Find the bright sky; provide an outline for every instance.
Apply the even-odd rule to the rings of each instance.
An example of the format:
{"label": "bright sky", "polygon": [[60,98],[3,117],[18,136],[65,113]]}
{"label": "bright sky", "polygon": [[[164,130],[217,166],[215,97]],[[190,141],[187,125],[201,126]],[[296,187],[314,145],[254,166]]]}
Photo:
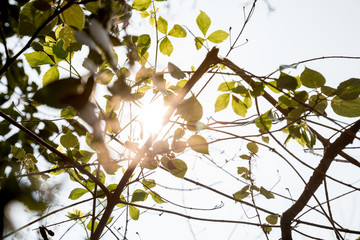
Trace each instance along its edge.
{"label": "bright sky", "polygon": [[[360,29],[357,25],[360,21],[360,1],[356,0],[339,1],[333,0],[268,0],[274,11],[270,11],[264,0],[258,0],[255,12],[237,45],[249,42],[237,48],[228,57],[241,67],[257,75],[265,75],[274,71],[282,64],[289,64],[312,58],[332,55],[351,56],[360,56]],[[139,239],[143,240],[162,239],[182,240],[187,239],[241,239],[265,239],[258,229],[241,225],[236,226],[223,223],[210,223],[191,221],[182,218],[163,214],[160,218],[159,213],[148,212],[141,215],[139,221],[129,221],[128,239]],[[169,0],[168,4],[163,2],[157,2],[160,9],[159,15],[167,19],[170,27],[176,23],[187,26],[197,37],[201,33],[194,22],[201,9],[213,20],[208,33],[220,29],[226,31],[232,26],[231,36],[234,41],[244,22],[243,6],[247,14],[252,4],[252,1],[238,0],[224,0],[220,1],[210,0]],[[219,210],[190,212],[180,208],[172,208],[182,213],[211,218],[241,220],[246,221],[242,207],[238,204],[234,206],[233,201],[223,200],[206,191],[174,191],[161,189],[161,193],[171,192],[170,199],[176,203],[199,208],[212,208],[224,201],[225,207]],[[283,162],[274,160],[274,155],[264,150],[259,153],[255,169],[259,173],[257,181],[269,189],[280,180],[274,189],[284,195],[289,196],[288,188],[295,199],[304,187]],[[325,60],[307,63],[307,66],[322,73],[332,87],[336,87],[338,83],[352,77],[360,77],[359,60]],[[194,169],[200,171],[187,177],[206,179],[206,183],[231,195],[243,186],[208,162],[196,160],[195,153],[189,153]],[[189,34],[187,39],[172,40],[175,48],[172,57],[160,56],[160,70],[170,61],[185,70],[190,70],[190,66],[198,66],[206,54],[204,50],[196,51],[193,38]],[[237,145],[217,145],[218,151],[214,151],[213,158],[217,156],[220,162],[232,158],[234,154],[238,154],[238,149],[245,148],[246,142],[236,142]],[[291,202],[285,201],[276,206],[271,202],[259,198],[259,204],[281,213]],[[195,186],[184,183],[167,174],[161,174],[157,177],[170,180],[173,187],[197,188]],[[358,205],[359,193],[355,193],[348,200],[346,207],[356,213],[360,212]],[[207,105],[206,111],[212,112],[216,97],[216,96],[200,96],[203,106]],[[347,227],[359,228],[360,224],[359,218],[344,215]],[[346,169],[348,176],[346,180],[349,184],[358,180],[359,171],[350,172]],[[229,41],[220,44],[220,55],[225,55],[229,48]],[[309,154],[301,154],[308,164],[316,165],[317,161],[312,161],[313,156]],[[297,75],[304,69],[303,64],[296,70],[288,68],[287,73]],[[239,162],[228,164],[226,169],[235,172]],[[139,25],[135,22],[135,28],[152,30],[147,23]],[[269,239],[279,239],[278,231],[273,231]],[[215,115],[220,118],[232,116],[225,112]],[[340,205],[337,213],[339,217],[346,206]],[[210,86],[216,88],[223,80],[219,79]],[[254,216],[254,212],[245,208],[250,217]],[[343,189],[332,189],[340,194]],[[138,14],[134,13],[134,20],[139,19]],[[227,185],[229,181],[238,185]],[[226,151],[220,155],[220,150]],[[359,158],[359,153],[353,155]]]}

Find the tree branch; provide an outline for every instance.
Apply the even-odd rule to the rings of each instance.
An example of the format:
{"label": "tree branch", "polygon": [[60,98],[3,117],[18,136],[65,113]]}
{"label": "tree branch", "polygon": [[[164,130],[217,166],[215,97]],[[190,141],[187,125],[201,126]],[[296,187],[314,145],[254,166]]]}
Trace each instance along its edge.
{"label": "tree branch", "polygon": [[357,120],[354,125],[344,132],[332,143],[325,146],[325,150],[324,155],[318,166],[313,173],[307,185],[303,192],[296,202],[287,210],[283,214],[281,220],[282,240],[292,240],[291,229],[291,223],[298,213],[300,213],[318,188],[322,183],[325,177],[325,173],[326,173],[330,165],[336,156],[349,144],[354,140],[356,134],[360,128],[360,120]]}

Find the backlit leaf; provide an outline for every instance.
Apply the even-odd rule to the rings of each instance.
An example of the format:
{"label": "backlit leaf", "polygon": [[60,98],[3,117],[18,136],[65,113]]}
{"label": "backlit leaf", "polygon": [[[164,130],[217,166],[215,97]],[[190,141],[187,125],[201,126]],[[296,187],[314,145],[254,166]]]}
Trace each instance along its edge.
{"label": "backlit leaf", "polygon": [[67,133],[61,136],[60,141],[61,145],[66,148],[71,148],[77,146],[79,142],[78,141],[77,137],[70,132],[72,131],[68,131]]}
{"label": "backlit leaf", "polygon": [[65,40],[61,39],[54,45],[53,46],[53,52],[56,57],[60,59],[66,59],[68,55],[68,52],[63,49],[64,41]]}
{"label": "backlit leaf", "polygon": [[97,73],[97,74],[95,79],[97,83],[99,83],[103,85],[106,85],[110,83],[114,75],[114,74],[110,69],[106,68],[101,70]]}
{"label": "backlit leaf", "polygon": [[222,30],[218,30],[214,32],[210,34],[210,35],[206,38],[210,41],[214,43],[220,43],[224,41],[229,35],[228,33]]}
{"label": "backlit leaf", "polygon": [[277,224],[278,220],[278,215],[269,215],[266,217],[266,221],[270,224],[273,224],[271,225]]}
{"label": "backlit leaf", "polygon": [[139,218],[140,210],[133,206],[128,205],[130,206],[128,206],[129,208],[129,213],[130,217],[134,220],[138,220]]}
{"label": "backlit leaf", "polygon": [[208,144],[205,138],[199,135],[192,135],[188,140],[187,142],[191,149],[199,153],[208,154],[209,154],[208,145]]}
{"label": "backlit leaf", "polygon": [[200,10],[200,14],[197,16],[196,21],[196,22],[199,28],[205,37],[207,31],[211,24],[211,20],[205,12],[201,11]]}
{"label": "backlit leaf", "polygon": [[351,78],[351,79],[345,81],[339,84],[339,85],[337,88],[337,90],[336,95],[340,98],[344,100],[352,100],[358,98],[360,93],[360,79],[355,78]]}
{"label": "backlit leaf", "polygon": [[200,37],[196,37],[195,39],[194,37],[195,45],[197,50],[201,49],[205,40],[205,39]]}
{"label": "backlit leaf", "polygon": [[232,95],[232,107],[234,112],[239,115],[243,117],[245,117],[247,112],[247,108],[245,104],[238,98],[236,96]]}
{"label": "backlit leaf", "polygon": [[184,178],[185,175],[187,171],[187,166],[185,162],[179,159],[170,159],[167,164],[167,168],[168,168],[170,173],[175,176],[179,178]]}
{"label": "backlit leaf", "polygon": [[84,194],[88,192],[89,191],[83,188],[76,188],[74,189],[73,189],[68,197],[69,199],[74,200],[78,199],[79,198],[84,195]]}
{"label": "backlit leaf", "polygon": [[335,113],[341,116],[348,117],[359,117],[360,115],[360,97],[357,98],[352,100],[344,100],[337,96],[333,98],[331,102],[331,106]]}
{"label": "backlit leaf", "polygon": [[164,54],[165,55],[170,56],[173,51],[173,46],[171,42],[168,38],[169,37],[165,37],[160,43],[159,49],[160,47],[160,52]]}
{"label": "backlit leaf", "polygon": [[154,201],[159,204],[165,203],[164,199],[163,201],[160,195],[154,191],[152,190],[153,191],[149,191],[149,193]]}
{"label": "backlit leaf", "polygon": [[44,86],[59,79],[59,71],[57,67],[56,66],[52,66],[51,68],[47,70],[42,79],[43,86]]}
{"label": "backlit leaf", "polygon": [[44,52],[31,52],[33,53],[24,54],[25,57],[27,61],[30,65],[30,66],[35,67],[42,65],[49,64],[54,64],[54,63],[48,55]]}
{"label": "backlit leaf", "polygon": [[241,190],[240,190],[237,192],[233,194],[233,197],[238,200],[241,200],[247,197],[250,193],[248,192],[249,188],[249,185],[244,186]]}
{"label": "backlit leaf", "polygon": [[328,104],[326,97],[321,94],[317,94],[319,95],[312,95],[309,99],[309,106],[313,107],[314,109],[320,113],[324,113],[326,108]]}
{"label": "backlit leaf", "polygon": [[147,34],[143,34],[139,36],[137,40],[137,44],[138,50],[139,51],[141,56],[143,56],[149,48],[151,44],[151,39],[149,35]]}
{"label": "backlit leaf", "polygon": [[160,16],[157,21],[157,30],[162,33],[165,34],[167,34],[168,27],[168,23],[166,19],[165,19]]}
{"label": "backlit leaf", "polygon": [[215,112],[216,112],[220,111],[224,109],[228,106],[230,99],[230,93],[224,93],[226,94],[219,95],[217,99],[216,98],[215,107]]}
{"label": "backlit leaf", "polygon": [[66,25],[75,27],[80,30],[81,30],[85,27],[84,26],[85,17],[83,9],[77,4],[73,4],[70,8],[66,9],[63,13],[60,14],[61,21],[62,20]]}
{"label": "backlit leaf", "polygon": [[66,119],[71,119],[75,117],[77,112],[76,111],[75,109],[71,107],[68,107],[61,110],[61,112],[60,117]]}
{"label": "backlit leaf", "polygon": [[152,188],[156,186],[155,180],[151,179],[146,179],[142,180],[142,185],[143,183],[144,187],[146,190]]}
{"label": "backlit leaf", "polygon": [[132,195],[131,202],[145,201],[147,198],[149,194],[146,192],[142,190],[138,189],[134,191]]}
{"label": "backlit leaf", "polygon": [[179,79],[177,80],[184,79],[186,77],[185,73],[179,68],[175,65],[173,63],[169,62],[168,65],[168,70],[171,76],[174,78]]}
{"label": "backlit leaf", "polygon": [[190,122],[194,122],[199,121],[202,117],[203,111],[202,107],[200,103],[195,96],[193,96],[185,100],[178,106],[177,110],[177,114],[178,114],[185,120]]}
{"label": "backlit leaf", "polygon": [[281,89],[294,90],[298,87],[298,82],[296,78],[285,73],[281,72],[279,79],[275,80],[277,81],[277,87]]}
{"label": "backlit leaf", "polygon": [[[32,36],[44,22],[46,22],[48,18],[54,14],[54,9],[52,8],[42,11],[38,9],[34,6],[34,1],[30,1],[24,5],[20,12],[19,19],[19,34],[25,36]],[[56,17],[55,19],[50,22],[47,26],[40,31],[39,35],[42,35],[47,33],[51,31],[54,27],[57,21]]]}
{"label": "backlit leaf", "polygon": [[218,91],[226,92],[228,91],[232,91],[230,90],[234,89],[235,85],[235,82],[224,82],[220,84],[218,88]]}
{"label": "backlit leaf", "polygon": [[322,74],[309,68],[305,67],[305,70],[301,73],[300,78],[301,83],[306,87],[311,88],[318,88],[324,86],[324,85],[326,81]]}
{"label": "backlit leaf", "polygon": [[255,154],[258,152],[258,147],[256,143],[254,142],[249,142],[247,145],[248,150],[252,153]]}
{"label": "backlit leaf", "polygon": [[63,47],[66,51],[70,52],[77,51],[81,50],[82,46],[75,38],[75,33],[76,31],[72,28],[68,26],[65,26],[60,30],[58,38],[60,39],[60,38],[64,40],[64,44]]}
{"label": "backlit leaf", "polygon": [[183,38],[187,36],[187,34],[184,28],[177,24],[176,23],[170,31],[169,31],[168,35],[171,36],[179,38]]}
{"label": "backlit leaf", "polygon": [[132,3],[132,7],[139,11],[144,11],[150,6],[151,2],[151,0],[134,0],[133,5]]}
{"label": "backlit leaf", "polygon": [[11,152],[14,158],[20,159],[24,158],[26,153],[24,149],[16,147],[12,145],[11,146]]}
{"label": "backlit leaf", "polygon": [[270,199],[275,198],[273,194],[269,191],[262,187],[260,187],[260,194],[261,194],[267,198],[268,199]]}

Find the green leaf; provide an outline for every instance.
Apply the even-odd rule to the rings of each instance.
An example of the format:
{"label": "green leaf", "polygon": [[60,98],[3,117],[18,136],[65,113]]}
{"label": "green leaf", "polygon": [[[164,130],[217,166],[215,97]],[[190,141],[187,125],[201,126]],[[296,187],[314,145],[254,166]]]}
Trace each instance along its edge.
{"label": "green leaf", "polygon": [[281,89],[285,89],[294,91],[298,86],[298,82],[296,78],[285,73],[281,72],[279,79],[275,80],[277,81],[277,87]]}
{"label": "green leaf", "polygon": [[[79,156],[76,156],[76,160],[79,161],[84,164],[88,163],[91,158],[94,154],[94,152],[90,152],[85,150],[80,150],[79,152]],[[110,188],[107,189],[111,190]]]}
{"label": "green leaf", "polygon": [[59,80],[59,71],[57,67],[56,66],[52,66],[51,68],[47,70],[42,79],[43,86],[47,86],[46,85],[57,80]]}
{"label": "green leaf", "polygon": [[360,79],[354,78],[352,78],[350,79],[339,84],[339,85],[337,88],[337,90],[336,95],[340,98],[344,100],[352,100],[358,98],[360,93]]}
{"label": "green leaf", "polygon": [[133,206],[128,205],[130,206],[128,206],[129,208],[129,213],[130,217],[134,220],[138,220],[139,218],[140,210]]}
{"label": "green leaf", "polygon": [[268,226],[263,226],[262,228],[265,234],[270,234],[271,230],[272,232],[272,227]]}
{"label": "green leaf", "polygon": [[[38,9],[34,6],[34,1],[30,1],[24,5],[20,12],[19,19],[19,34],[25,36],[33,36],[35,32],[36,31],[37,31],[42,24],[46,22],[48,18],[54,14],[54,9],[52,8],[42,11]],[[54,27],[56,24],[57,20],[56,18],[53,20],[48,24],[40,31],[39,35],[43,35],[51,31]]]}
{"label": "green leaf", "polygon": [[245,167],[239,167],[236,169],[238,169],[237,173],[240,174],[245,174],[243,173],[248,174],[250,173],[248,169]]}
{"label": "green leaf", "polygon": [[327,86],[322,86],[321,89],[321,91],[324,95],[329,96],[333,96],[335,95],[337,90],[331,87]]}
{"label": "green leaf", "polygon": [[144,187],[146,190],[149,189],[150,189],[156,186],[155,180],[151,179],[146,179],[142,180],[142,183]]}
{"label": "green leaf", "polygon": [[309,106],[314,108],[314,109],[320,113],[324,113],[326,108],[328,104],[327,102],[327,98],[321,94],[317,94],[319,95],[312,95],[309,99]]}
{"label": "green leaf", "polygon": [[352,100],[344,100],[337,96],[333,98],[331,102],[331,106],[335,113],[341,116],[348,117],[359,117],[360,115],[360,97],[357,98]]}
{"label": "green leaf", "polygon": [[250,193],[248,191],[250,186],[248,185],[245,186],[240,190],[237,192],[233,194],[233,197],[238,200],[241,200],[247,197]]}
{"label": "green leaf", "polygon": [[81,50],[82,46],[75,38],[75,33],[76,31],[72,28],[68,26],[66,26],[62,28],[59,33],[59,39],[63,39],[64,40],[64,44],[63,47],[66,51],[71,52],[77,51]]}
{"label": "green leaf", "polygon": [[256,143],[254,142],[249,142],[247,145],[248,150],[252,153],[255,154],[258,152],[258,147]]}
{"label": "green leaf", "polygon": [[26,153],[24,149],[16,147],[12,145],[10,146],[11,148],[11,152],[14,158],[20,159],[24,158]]}
{"label": "green leaf", "polygon": [[25,57],[27,61],[30,65],[32,67],[36,67],[41,65],[50,64],[54,64],[54,63],[48,55],[44,52],[31,52],[33,53],[24,54]]}
{"label": "green leaf", "polygon": [[147,34],[143,34],[139,36],[137,40],[137,44],[138,50],[141,56],[143,56],[149,48],[151,44],[151,39],[149,35]]}
{"label": "green leaf", "polygon": [[197,16],[196,21],[196,22],[199,28],[205,37],[207,31],[211,24],[211,20],[205,12],[201,11],[200,10],[200,14]]}
{"label": "green leaf", "polygon": [[226,92],[230,91],[235,88],[235,82],[224,82],[220,84],[218,88],[218,91]]}
{"label": "green leaf", "polygon": [[150,6],[151,2],[151,0],[134,0],[133,5],[132,3],[132,7],[139,11],[144,11]]}
{"label": "green leaf", "polygon": [[173,46],[171,42],[168,38],[169,37],[165,37],[160,43],[159,49],[160,47],[160,52],[164,54],[165,55],[170,56],[173,51]]}
{"label": "green leaf", "polygon": [[66,149],[71,148],[77,146],[79,143],[77,137],[70,132],[72,131],[68,131],[65,135],[62,135],[60,139],[60,143],[61,143],[63,147],[68,148]]}
{"label": "green leaf", "polygon": [[179,38],[183,38],[187,36],[187,34],[184,28],[177,24],[176,23],[170,31],[169,31],[168,35],[171,36]]}
{"label": "green leaf", "polygon": [[60,113],[61,118],[67,119],[71,119],[75,117],[77,112],[76,111],[75,109],[71,107],[66,107],[68,108],[65,108],[61,110],[61,115]]}
{"label": "green leaf", "polygon": [[215,112],[216,112],[220,111],[224,109],[228,106],[230,99],[230,93],[224,93],[226,94],[219,95],[217,99],[216,98],[215,107]]}
{"label": "green leaf", "polygon": [[72,190],[68,198],[72,200],[75,200],[79,198],[84,195],[84,194],[88,192],[89,191],[83,188],[76,188]]}
{"label": "green leaf", "polygon": [[80,30],[81,30],[85,27],[84,26],[85,17],[83,9],[77,4],[73,4],[70,8],[67,9],[62,13],[60,15],[61,20],[67,25],[70,26],[72,26]]}
{"label": "green leaf", "polygon": [[172,159],[167,162],[167,168],[168,168],[170,173],[175,176],[179,178],[184,178],[185,175],[187,171],[187,167],[186,163],[182,160],[178,159]]}
{"label": "green leaf", "polygon": [[165,19],[160,16],[157,21],[157,30],[162,33],[165,34],[167,34],[168,27],[168,23],[166,19]]}
{"label": "green leaf", "polygon": [[245,104],[238,98],[236,96],[232,95],[232,107],[234,112],[239,115],[243,117],[245,117],[247,112],[247,108]]}
{"label": "green leaf", "polygon": [[202,118],[203,112],[202,106],[195,96],[193,96],[185,100],[178,106],[177,110],[177,114],[179,114],[185,121],[192,122],[196,122],[200,120]]}
{"label": "green leaf", "polygon": [[214,43],[220,43],[224,41],[229,35],[229,34],[222,30],[218,30],[214,32],[210,34],[210,35],[206,38],[210,41]]}
{"label": "green leaf", "polygon": [[270,141],[269,137],[262,136],[262,141],[266,143],[269,143],[269,139]]}
{"label": "green leaf", "polygon": [[159,204],[165,203],[164,199],[163,201],[160,195],[154,191],[153,190],[149,192],[149,193],[154,201]]}
{"label": "green leaf", "polygon": [[66,59],[68,56],[68,52],[63,49],[64,41],[65,40],[61,39],[54,45],[53,46],[53,52],[56,57],[60,59]]}
{"label": "green leaf", "polygon": [[208,144],[205,138],[199,135],[192,135],[188,140],[187,142],[191,149],[199,153],[208,154],[209,154],[208,145]]}
{"label": "green leaf", "polygon": [[[91,230],[92,226],[92,221],[90,220],[88,224],[87,223],[86,227],[90,232],[92,229]],[[96,220],[94,223],[94,227],[93,232],[97,227],[98,223]]]}
{"label": "green leaf", "polygon": [[197,50],[201,49],[205,40],[205,39],[200,37],[196,37],[195,39],[194,37],[195,45]]}
{"label": "green leaf", "polygon": [[260,194],[261,194],[267,198],[268,199],[270,199],[275,198],[273,194],[269,191],[262,187],[260,187]]}
{"label": "green leaf", "polygon": [[149,194],[146,192],[142,190],[138,189],[134,191],[132,197],[131,202],[145,201],[147,198]]}
{"label": "green leaf", "polygon": [[179,79],[184,79],[186,76],[184,72],[179,68],[177,66],[170,62],[168,62],[168,70],[171,76],[176,79],[181,80]]}
{"label": "green leaf", "polygon": [[266,221],[270,224],[275,225],[273,224],[277,224],[278,220],[278,215],[272,214],[273,215],[269,215],[266,217]]}
{"label": "green leaf", "polygon": [[309,68],[305,67],[305,70],[301,73],[300,78],[301,83],[306,87],[311,88],[318,88],[324,86],[324,85],[326,81],[322,74]]}

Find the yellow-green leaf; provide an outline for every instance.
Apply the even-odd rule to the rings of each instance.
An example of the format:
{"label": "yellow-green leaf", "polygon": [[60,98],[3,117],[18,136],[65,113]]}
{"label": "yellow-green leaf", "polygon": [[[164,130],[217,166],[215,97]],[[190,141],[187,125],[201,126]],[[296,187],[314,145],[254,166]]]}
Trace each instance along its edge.
{"label": "yellow-green leaf", "polygon": [[208,144],[205,138],[199,135],[192,135],[188,140],[187,142],[191,149],[199,153],[208,154],[209,154],[208,145]]}
{"label": "yellow-green leaf", "polygon": [[245,117],[247,112],[247,108],[245,104],[238,98],[236,96],[232,95],[232,107],[234,112],[239,115],[243,117]]}
{"label": "yellow-green leaf", "polygon": [[248,189],[249,191],[249,185],[244,186],[241,190],[240,190],[233,194],[233,197],[238,200],[241,200],[247,197],[249,194]]}
{"label": "yellow-green leaf", "polygon": [[168,23],[166,19],[165,19],[160,16],[157,21],[157,30],[162,33],[165,34],[167,34],[168,27]]}
{"label": "yellow-green leaf", "polygon": [[129,208],[129,213],[130,217],[134,220],[138,220],[139,218],[140,210],[133,206],[128,205],[130,206],[128,206]]}
{"label": "yellow-green leaf", "polygon": [[168,38],[169,37],[165,37],[160,43],[159,49],[160,47],[160,52],[164,54],[165,55],[170,56],[173,51],[173,46],[171,42]]}
{"label": "yellow-green leaf", "polygon": [[195,45],[197,50],[201,49],[205,40],[205,39],[200,37],[196,37],[195,39],[194,37]]}
{"label": "yellow-green leaf", "polygon": [[134,0],[133,5],[132,3],[132,7],[139,11],[144,11],[150,6],[151,2],[151,0]]}
{"label": "yellow-green leaf", "polygon": [[335,113],[341,116],[348,117],[359,117],[360,115],[360,97],[357,98],[352,100],[344,100],[337,96],[333,98],[331,102],[331,106]]}
{"label": "yellow-green leaf", "polygon": [[177,114],[178,114],[185,120],[189,122],[195,122],[199,121],[202,117],[203,113],[203,111],[202,107],[200,103],[195,96],[193,96],[185,100],[178,106],[177,110]]}
{"label": "yellow-green leaf", "polygon": [[149,194],[146,192],[142,190],[138,189],[133,192],[131,202],[145,201],[147,198]]}
{"label": "yellow-green leaf", "polygon": [[43,86],[44,86],[50,83],[59,79],[59,71],[57,67],[55,66],[51,67],[51,68],[47,70],[42,79]]}
{"label": "yellow-green leaf", "polygon": [[77,4],[73,4],[70,8],[66,9],[63,13],[60,14],[61,21],[62,20],[66,25],[75,27],[80,30],[81,30],[85,27],[84,26],[85,17],[83,9]]}
{"label": "yellow-green leaf", "polygon": [[79,143],[77,137],[70,132],[72,131],[68,131],[65,135],[62,135],[60,139],[60,143],[61,143],[63,147],[67,148],[71,148],[76,146]]}
{"label": "yellow-green leaf", "polygon": [[31,52],[33,53],[24,54],[25,57],[27,61],[30,65],[30,66],[35,67],[42,65],[49,64],[54,64],[54,63],[48,55],[44,52]]}
{"label": "yellow-green leaf", "polygon": [[258,147],[256,143],[254,142],[249,142],[247,145],[248,150],[252,153],[255,154],[258,152]]}
{"label": "yellow-green leaf", "polygon": [[260,194],[261,194],[267,198],[267,199],[271,199],[276,197],[269,191],[262,187],[260,187]]}
{"label": "yellow-green leaf", "polygon": [[205,12],[201,11],[200,10],[200,14],[197,16],[196,21],[196,22],[199,28],[205,37],[207,31],[211,24],[211,20]]}
{"label": "yellow-green leaf", "polygon": [[230,99],[230,93],[224,93],[226,94],[219,95],[217,99],[216,98],[215,107],[215,112],[216,112],[220,111],[224,109],[228,106]]}
{"label": "yellow-green leaf", "polygon": [[220,43],[224,41],[229,35],[228,33],[222,30],[218,30],[214,32],[210,34],[210,35],[206,38],[210,41],[214,43]]}
{"label": "yellow-green leaf", "polygon": [[84,194],[88,192],[86,189],[82,188],[76,188],[72,190],[68,198],[72,200],[75,200],[79,198],[84,195]]}
{"label": "yellow-green leaf", "polygon": [[177,24],[176,23],[170,31],[169,31],[168,35],[171,36],[179,38],[183,38],[187,36],[187,34],[184,28]]}

